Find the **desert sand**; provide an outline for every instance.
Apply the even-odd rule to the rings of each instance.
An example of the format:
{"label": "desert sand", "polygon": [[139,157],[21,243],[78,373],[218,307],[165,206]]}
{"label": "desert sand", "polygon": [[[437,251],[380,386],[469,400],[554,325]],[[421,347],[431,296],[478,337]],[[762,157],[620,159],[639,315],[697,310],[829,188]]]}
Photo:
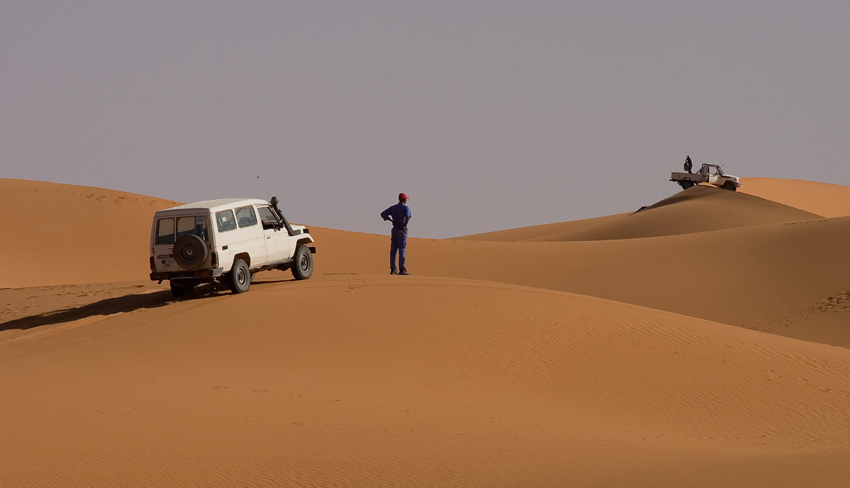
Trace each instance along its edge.
{"label": "desert sand", "polygon": [[760,178],[750,194],[698,186],[637,212],[442,240],[411,239],[408,252],[412,277],[387,276],[387,237],[313,227],[318,249],[313,279],[299,283],[283,272],[259,273],[249,293],[238,295],[206,287],[183,299],[173,299],[166,285],[147,281],[147,241],[153,212],[175,202],[107,190],[16,180],[0,180],[0,203],[4,204],[2,250],[23,257],[0,273],[0,486],[647,486],[846,486],[850,465],[850,261],[843,249],[850,235],[850,189],[826,184]]}
{"label": "desert sand", "polygon": [[[0,243],[0,255],[17,257],[5,263],[0,278],[0,287],[20,287],[137,280],[150,270],[147,259],[151,220],[154,212],[177,205],[176,202],[145,196],[96,188],[0,178],[0,200],[3,210],[0,214],[0,228],[5,229]],[[96,257],[102,264],[92,267],[88,257]]]}

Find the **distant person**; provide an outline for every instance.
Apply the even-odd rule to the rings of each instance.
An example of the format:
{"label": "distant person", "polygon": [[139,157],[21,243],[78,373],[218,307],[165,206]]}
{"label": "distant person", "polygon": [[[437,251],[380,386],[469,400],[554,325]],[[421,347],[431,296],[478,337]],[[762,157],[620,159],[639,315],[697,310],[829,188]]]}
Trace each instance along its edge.
{"label": "distant person", "polygon": [[[399,203],[388,208],[380,214],[384,221],[390,221],[393,225],[391,233],[390,265],[391,269],[391,275],[410,275],[405,267],[406,261],[407,225],[411,217],[411,210],[406,204],[409,199],[405,193],[400,193],[398,197]],[[399,256],[398,263],[398,268],[396,268],[396,257],[397,251]]]}

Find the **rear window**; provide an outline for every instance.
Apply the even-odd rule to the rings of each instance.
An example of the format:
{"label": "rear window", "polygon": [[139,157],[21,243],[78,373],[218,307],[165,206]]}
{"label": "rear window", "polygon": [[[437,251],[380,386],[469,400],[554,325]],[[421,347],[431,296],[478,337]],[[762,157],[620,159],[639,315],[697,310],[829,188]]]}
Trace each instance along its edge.
{"label": "rear window", "polygon": [[236,219],[240,228],[256,225],[257,221],[253,206],[244,206],[236,209]]}
{"label": "rear window", "polygon": [[177,217],[175,230],[175,218],[168,218],[158,219],[157,226],[155,245],[169,244],[173,244],[181,237],[188,234],[193,234],[198,236],[208,242],[208,236],[206,218],[203,216],[190,216],[186,217]]}
{"label": "rear window", "polygon": [[225,210],[216,213],[216,221],[217,227],[219,232],[224,232],[236,229],[237,225],[232,210]]}
{"label": "rear window", "polygon": [[193,234],[198,236],[205,241],[207,241],[207,231],[206,218],[203,216],[191,216],[187,217],[181,217],[177,218],[177,239],[188,234]]}
{"label": "rear window", "polygon": [[174,218],[164,218],[157,221],[157,227],[155,245],[174,244],[175,239],[174,234],[175,229],[174,226]]}

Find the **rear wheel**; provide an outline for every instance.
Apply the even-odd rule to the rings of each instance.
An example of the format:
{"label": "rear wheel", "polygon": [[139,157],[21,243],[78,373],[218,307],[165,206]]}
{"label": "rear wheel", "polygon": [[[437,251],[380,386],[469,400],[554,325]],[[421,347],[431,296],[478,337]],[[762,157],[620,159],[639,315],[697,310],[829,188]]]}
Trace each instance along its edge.
{"label": "rear wheel", "polygon": [[678,182],[681,187],[685,190],[686,190],[696,185],[695,184],[694,182],[689,180],[684,180]]}
{"label": "rear wheel", "polygon": [[308,246],[300,245],[296,250],[292,267],[292,274],[296,280],[302,280],[309,279],[312,274],[313,265],[312,258],[312,254]]}
{"label": "rear wheel", "polygon": [[737,186],[734,182],[730,181],[726,181],[723,186],[723,188],[724,188],[731,191],[736,191],[737,187]]}
{"label": "rear wheel", "polygon": [[243,293],[249,290],[252,279],[251,273],[245,261],[241,259],[236,259],[230,272],[228,275],[227,283],[231,291],[235,294]]}

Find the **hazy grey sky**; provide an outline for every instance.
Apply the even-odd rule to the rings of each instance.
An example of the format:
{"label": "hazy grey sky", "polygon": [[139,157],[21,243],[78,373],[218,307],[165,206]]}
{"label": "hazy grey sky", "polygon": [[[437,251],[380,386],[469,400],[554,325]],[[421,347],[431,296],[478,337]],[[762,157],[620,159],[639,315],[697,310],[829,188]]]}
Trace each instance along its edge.
{"label": "hazy grey sky", "polygon": [[850,56],[849,1],[418,1],[258,2],[182,1],[0,1],[0,176],[104,187],[185,201],[231,196],[280,197],[291,220],[327,227],[378,233],[389,231],[378,215],[402,191],[411,195],[411,235],[436,238],[630,211],[678,191],[668,179],[689,153],[696,163],[718,163],[736,175],[806,179],[850,185]]}

